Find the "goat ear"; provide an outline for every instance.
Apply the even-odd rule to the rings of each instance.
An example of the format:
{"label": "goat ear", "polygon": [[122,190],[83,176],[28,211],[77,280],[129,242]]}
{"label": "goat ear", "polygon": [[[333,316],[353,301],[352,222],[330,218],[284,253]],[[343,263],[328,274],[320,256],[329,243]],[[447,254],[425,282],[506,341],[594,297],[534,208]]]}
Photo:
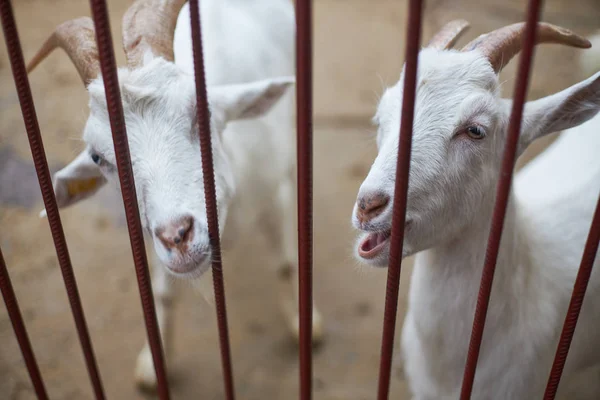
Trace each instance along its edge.
{"label": "goat ear", "polygon": [[[92,195],[102,186],[106,183],[106,180],[95,163],[91,159],[88,149],[82,152],[70,163],[54,175],[53,184],[58,207],[63,208],[71,205]],[[40,217],[46,217],[46,209],[40,213]]]}
{"label": "goat ear", "polygon": [[285,93],[286,91],[295,81],[295,77],[284,77],[280,78],[267,79],[249,83],[225,85],[211,88],[211,101],[213,108],[222,110],[225,118],[225,122],[235,120],[254,118],[264,115],[270,110]]}
{"label": "goat ear", "polygon": [[600,110],[600,72],[591,77],[558,93],[527,103],[524,111],[520,146],[523,150],[534,140],[542,136],[577,126],[593,118]]}

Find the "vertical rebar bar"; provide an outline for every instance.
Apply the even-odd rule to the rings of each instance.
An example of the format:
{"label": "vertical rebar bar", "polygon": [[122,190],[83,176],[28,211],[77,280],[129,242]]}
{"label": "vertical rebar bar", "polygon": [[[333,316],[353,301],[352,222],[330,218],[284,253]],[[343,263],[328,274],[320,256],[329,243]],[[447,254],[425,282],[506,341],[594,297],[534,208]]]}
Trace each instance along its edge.
{"label": "vertical rebar bar", "polygon": [[467,400],[471,397],[488,307],[503,228],[506,211],[510,193],[523,112],[529,81],[530,71],[533,58],[536,34],[541,8],[542,0],[530,0],[528,4],[527,18],[523,40],[522,53],[519,60],[519,67],[515,87],[511,115],[509,123],[500,176],[497,185],[496,197],[480,285],[464,374],[461,392],[461,400]]}
{"label": "vertical rebar bar", "polygon": [[202,167],[208,225],[208,230],[212,256],[212,263],[213,281],[221,354],[222,368],[224,380],[226,399],[233,400],[235,396],[228,327],[225,292],[222,266],[218,214],[217,209],[210,123],[210,117],[208,108],[202,39],[201,21],[198,0],[190,0],[191,25],[197,104]]}
{"label": "vertical rebar bar", "polygon": [[396,173],[393,208],[392,229],[390,243],[390,249],[387,279],[380,363],[378,390],[378,400],[387,400],[389,395],[391,370],[400,280],[406,211],[414,114],[419,50],[421,34],[423,0],[410,0],[408,6],[407,36],[406,40],[404,82]]}
{"label": "vertical rebar bar", "polygon": [[157,388],[160,399],[165,400],[169,399],[169,389],[162,345],[157,319],[142,229],[139,212],[135,185],[127,136],[117,72],[107,7],[105,0],[90,0],[92,15],[94,23],[101,70],[105,91],[120,184],[126,215],[129,234],[147,333],[157,379]]}
{"label": "vertical rebar bar", "polygon": [[0,0],[0,15],[11,66],[26,129],[34,163],[59,263],[76,327],[84,356],[87,369],[92,384],[96,399],[104,399],[105,395],[91,342],[69,253],[56,201],[38,122],[21,46],[10,0]]}
{"label": "vertical rebar bar", "polygon": [[43,381],[29,338],[11,282],[3,256],[0,248],[0,290],[3,296],[7,311],[9,316],[18,342],[36,394],[39,400],[48,400],[47,393]]}
{"label": "vertical rebar bar", "polygon": [[313,256],[313,134],[312,113],[313,109],[312,76],[312,0],[297,0],[296,5],[296,73],[297,117],[297,179],[298,191],[297,195],[298,203],[298,246],[299,334],[300,400],[310,400],[312,396],[312,282]]}
{"label": "vertical rebar bar", "polygon": [[600,235],[600,197],[599,197],[584,250],[569,306],[564,323],[562,331],[544,396],[544,400],[552,400],[555,398],[576,326],[583,302],[585,294],[599,247]]}

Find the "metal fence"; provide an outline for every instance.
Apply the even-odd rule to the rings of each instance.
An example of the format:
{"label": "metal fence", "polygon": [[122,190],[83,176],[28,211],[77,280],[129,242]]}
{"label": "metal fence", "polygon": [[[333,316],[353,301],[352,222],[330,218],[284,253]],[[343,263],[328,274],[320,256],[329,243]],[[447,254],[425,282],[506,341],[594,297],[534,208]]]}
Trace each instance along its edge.
{"label": "metal fence", "polygon": [[[297,119],[299,287],[300,337],[300,400],[312,399],[312,154],[312,0],[296,0]],[[145,323],[156,372],[159,399],[169,399],[169,388],[148,269],[124,119],[106,1],[90,0],[91,7],[123,198]],[[11,3],[7,0],[0,0],[0,14],[14,79],[39,182],[60,266],[91,383],[97,399],[105,399],[104,391],[87,327],[52,185]],[[390,258],[388,271],[377,398],[388,399],[399,287],[413,121],[423,5],[423,0],[409,0],[405,75],[396,176]],[[516,156],[517,144],[528,85],[538,22],[541,9],[541,0],[530,0],[527,7],[527,19],[501,173],[497,185],[497,192],[460,398],[466,400],[471,396],[481,344]],[[214,254],[212,266],[226,399],[233,400],[235,396],[221,258],[215,191],[198,0],[190,0],[191,20],[200,141],[210,241]],[[545,400],[554,399],[559,383],[598,248],[600,237],[600,199],[598,200],[553,365],[544,396]],[[0,249],[0,288],[33,385],[39,400],[48,398]]]}

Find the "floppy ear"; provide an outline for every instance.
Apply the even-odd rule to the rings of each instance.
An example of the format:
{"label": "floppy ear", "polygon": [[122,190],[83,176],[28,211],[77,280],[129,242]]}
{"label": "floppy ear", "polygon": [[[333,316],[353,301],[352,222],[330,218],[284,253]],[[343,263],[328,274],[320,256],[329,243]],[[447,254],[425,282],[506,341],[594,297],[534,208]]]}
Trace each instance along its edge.
{"label": "floppy ear", "polygon": [[295,81],[295,77],[280,77],[282,78],[267,79],[249,83],[221,85],[210,88],[210,98],[213,108],[220,110],[224,114],[225,122],[235,120],[254,118],[264,115],[270,110],[285,93],[286,91]]}
{"label": "floppy ear", "polygon": [[577,126],[593,118],[600,110],[600,72],[591,77],[558,93],[527,103],[525,107],[523,118],[522,131],[519,144],[522,151],[534,140],[545,135]]}
{"label": "floppy ear", "polygon": [[[85,149],[69,164],[54,175],[53,184],[58,207],[63,208],[89,197],[97,191],[106,181],[99,168],[92,160],[88,149]],[[44,210],[40,213],[40,217],[46,217],[46,211]]]}

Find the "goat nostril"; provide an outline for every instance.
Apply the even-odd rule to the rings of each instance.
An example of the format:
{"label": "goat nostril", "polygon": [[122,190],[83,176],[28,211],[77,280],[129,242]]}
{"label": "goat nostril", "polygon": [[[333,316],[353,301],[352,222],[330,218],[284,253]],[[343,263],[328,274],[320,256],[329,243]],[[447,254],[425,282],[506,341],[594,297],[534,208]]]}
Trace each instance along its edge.
{"label": "goat nostril", "polygon": [[193,217],[190,216],[185,218],[181,221],[179,228],[177,232],[179,236],[179,242],[175,242],[178,244],[182,241],[185,242],[189,241],[192,235],[193,226],[194,222]]}
{"label": "goat nostril", "polygon": [[364,199],[362,199],[359,204],[359,208],[363,211],[365,211],[366,207],[366,203]]}
{"label": "goat nostril", "polygon": [[368,196],[362,199],[359,204],[359,209],[358,216],[361,221],[364,222],[368,221],[376,217],[382,213],[386,208],[389,202],[389,196],[382,194],[378,194],[376,195]]}
{"label": "goat nostril", "polygon": [[160,227],[155,230],[155,234],[169,251],[170,250],[176,247],[182,251],[186,251],[186,243],[192,240],[193,234],[193,227],[194,221],[192,216],[186,216],[170,223],[170,224]]}
{"label": "goat nostril", "polygon": [[376,213],[380,212],[386,207],[387,203],[388,202],[372,207],[370,210],[367,211],[370,213]]}

